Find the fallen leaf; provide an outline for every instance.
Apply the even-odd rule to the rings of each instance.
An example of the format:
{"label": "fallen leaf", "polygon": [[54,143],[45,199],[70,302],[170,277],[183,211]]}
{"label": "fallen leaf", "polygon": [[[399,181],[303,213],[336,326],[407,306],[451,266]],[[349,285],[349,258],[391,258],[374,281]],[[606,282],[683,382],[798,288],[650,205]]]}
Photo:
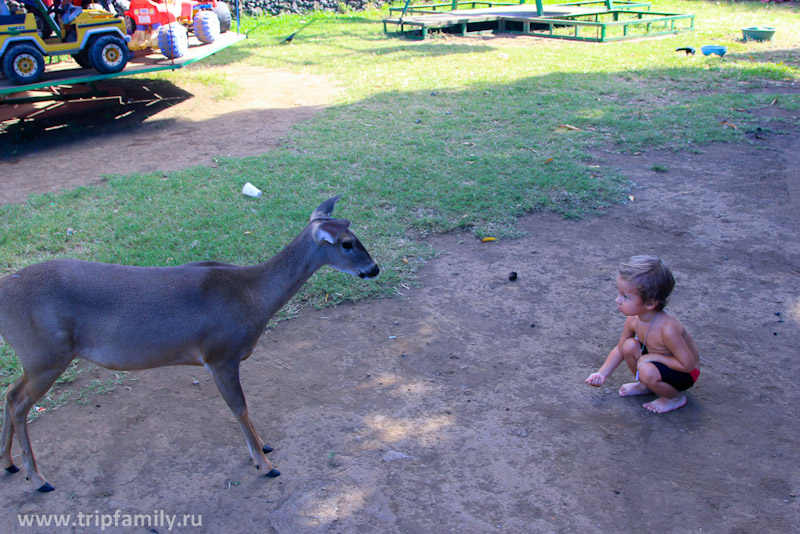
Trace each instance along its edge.
{"label": "fallen leaf", "polygon": [[554,160],[553,158],[549,158],[543,162],[545,163],[545,164],[553,162]]}
{"label": "fallen leaf", "polygon": [[486,242],[492,242],[498,240],[494,237],[483,237],[481,241],[485,243]]}

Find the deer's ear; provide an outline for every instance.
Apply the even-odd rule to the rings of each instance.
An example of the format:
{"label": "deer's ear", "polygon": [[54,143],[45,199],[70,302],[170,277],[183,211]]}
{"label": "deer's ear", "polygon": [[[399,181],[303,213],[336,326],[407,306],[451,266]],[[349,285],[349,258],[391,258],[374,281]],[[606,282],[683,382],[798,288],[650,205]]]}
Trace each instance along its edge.
{"label": "deer's ear", "polygon": [[339,219],[329,219],[325,220],[321,220],[313,230],[314,241],[319,244],[323,241],[326,241],[330,243],[336,243],[342,234],[347,231],[350,225],[350,221]]}
{"label": "deer's ear", "polygon": [[340,195],[332,197],[325,201],[312,213],[310,217],[310,222],[319,219],[330,218],[332,214],[336,202],[340,199]]}

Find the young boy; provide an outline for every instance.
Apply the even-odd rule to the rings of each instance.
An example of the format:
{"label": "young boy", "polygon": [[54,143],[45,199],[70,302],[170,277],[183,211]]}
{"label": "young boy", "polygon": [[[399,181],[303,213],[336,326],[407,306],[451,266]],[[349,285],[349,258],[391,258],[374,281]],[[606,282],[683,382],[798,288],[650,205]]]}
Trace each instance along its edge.
{"label": "young boy", "polygon": [[693,340],[679,320],[664,310],[668,298],[674,287],[675,282],[669,267],[659,258],[651,256],[635,256],[620,266],[617,282],[618,295],[615,301],[620,311],[626,318],[619,342],[611,351],[599,370],[588,377],[584,382],[598,388],[624,359],[637,381],[623,384],[618,392],[621,397],[654,393],[660,397],[643,405],[648,410],[658,413],[666,413],[686,405],[687,399],[681,392],[693,386],[699,374],[699,353]]}

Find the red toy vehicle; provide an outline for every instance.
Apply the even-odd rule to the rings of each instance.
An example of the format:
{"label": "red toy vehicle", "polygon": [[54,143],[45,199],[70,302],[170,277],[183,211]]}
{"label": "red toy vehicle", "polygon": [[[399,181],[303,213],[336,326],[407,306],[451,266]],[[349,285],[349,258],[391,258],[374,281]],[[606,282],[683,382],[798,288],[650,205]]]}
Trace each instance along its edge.
{"label": "red toy vehicle", "polygon": [[231,26],[231,14],[227,3],[212,0],[201,2],[193,0],[131,0],[129,9],[125,13],[132,21],[133,35],[129,45],[132,51],[150,48],[160,48],[163,54],[170,58],[182,57],[189,43],[185,28],[191,28],[198,39],[204,43],[214,42],[219,34],[228,31]]}

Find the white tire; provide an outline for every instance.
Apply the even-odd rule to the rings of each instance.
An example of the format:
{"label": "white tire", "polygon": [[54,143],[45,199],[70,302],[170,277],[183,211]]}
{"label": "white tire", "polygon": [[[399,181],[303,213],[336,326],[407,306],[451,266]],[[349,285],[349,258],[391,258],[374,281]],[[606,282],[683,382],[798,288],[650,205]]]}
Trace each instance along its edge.
{"label": "white tire", "polygon": [[204,10],[196,13],[193,19],[193,31],[198,40],[205,44],[212,43],[218,39],[220,34],[220,22],[218,16],[212,11]]}
{"label": "white tire", "polygon": [[158,46],[164,56],[170,59],[174,59],[182,57],[188,50],[188,35],[186,30],[179,22],[174,22],[167,25],[163,25],[159,28],[158,35]]}
{"label": "white tire", "polygon": [[228,4],[223,2],[217,2],[217,6],[212,9],[217,15],[219,19],[220,23],[220,30],[222,34],[230,30],[232,25],[232,14],[230,8]]}

